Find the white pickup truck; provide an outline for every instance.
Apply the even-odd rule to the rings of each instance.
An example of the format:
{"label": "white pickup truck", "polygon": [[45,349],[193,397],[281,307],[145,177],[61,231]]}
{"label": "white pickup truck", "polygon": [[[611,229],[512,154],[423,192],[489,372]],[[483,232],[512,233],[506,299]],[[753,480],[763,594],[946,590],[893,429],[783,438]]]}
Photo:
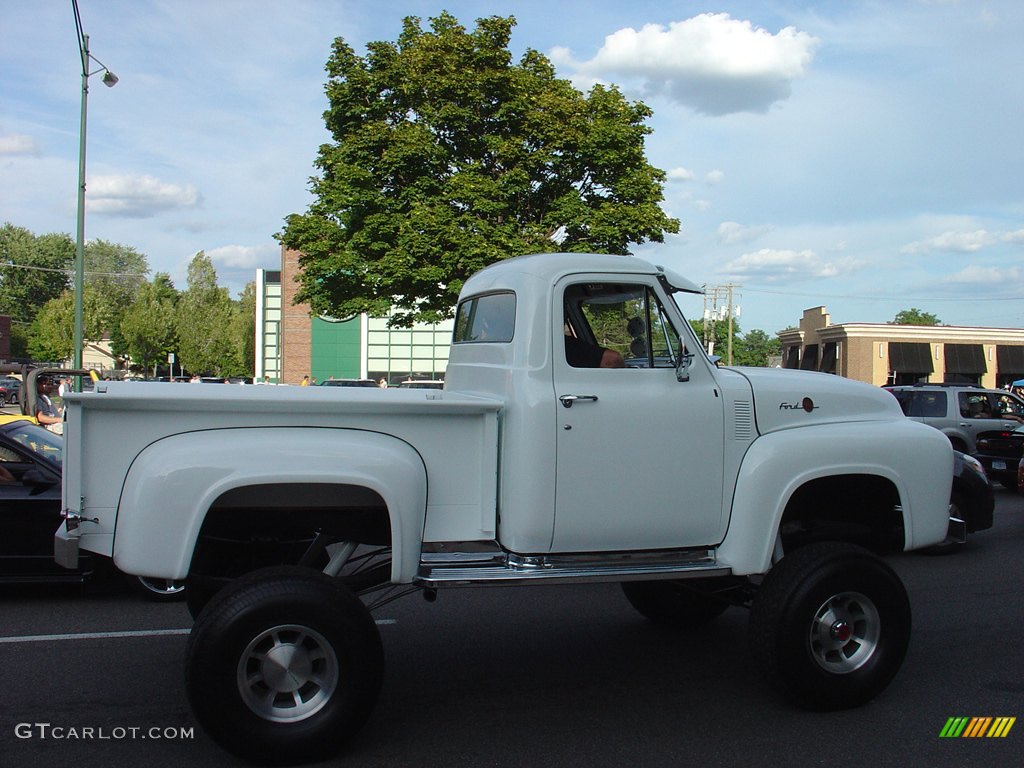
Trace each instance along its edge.
{"label": "white pickup truck", "polygon": [[226,749],[254,760],[280,763],[317,760],[337,752],[369,716],[382,681],[383,647],[370,611],[399,594],[418,591],[430,600],[447,587],[620,581],[630,604],[655,623],[693,628],[735,605],[749,609],[753,654],[768,680],[798,707],[827,710],[860,705],[882,691],[901,666],[911,630],[907,591],[880,555],[936,544],[946,538],[954,455],[941,432],[906,419],[890,393],[829,374],[720,367],[704,354],[672,295],[701,289],[669,271],[632,257],[549,253],[502,261],[472,276],[461,291],[444,390],[201,386],[99,382],[94,391],[68,396],[63,486],[66,521],[54,539],[58,561],[71,565],[80,549],[110,556],[125,573],[188,581],[189,607],[196,619],[187,650],[186,689],[199,724]]}

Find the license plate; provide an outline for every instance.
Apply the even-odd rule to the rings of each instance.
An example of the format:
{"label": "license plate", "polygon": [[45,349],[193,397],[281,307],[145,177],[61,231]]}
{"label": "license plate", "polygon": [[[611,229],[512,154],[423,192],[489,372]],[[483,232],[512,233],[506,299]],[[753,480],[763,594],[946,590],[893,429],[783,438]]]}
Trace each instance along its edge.
{"label": "license plate", "polygon": [[992,465],[992,470],[1006,470],[1007,466],[1005,461],[997,460],[993,460]]}

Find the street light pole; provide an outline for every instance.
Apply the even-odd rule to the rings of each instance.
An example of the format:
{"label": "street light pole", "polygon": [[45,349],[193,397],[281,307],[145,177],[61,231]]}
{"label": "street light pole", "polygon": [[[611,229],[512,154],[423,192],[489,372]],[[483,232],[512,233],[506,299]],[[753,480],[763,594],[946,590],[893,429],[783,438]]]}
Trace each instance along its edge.
{"label": "street light pole", "polygon": [[[82,83],[77,207],[76,249],[74,263],[74,295],[73,368],[82,369],[83,335],[84,241],[85,207],[86,184],[85,180],[87,112],[89,66],[89,35],[80,34],[80,47],[82,62]],[[77,18],[77,2],[75,8]]]}
{"label": "street light pole", "polygon": [[[100,68],[90,73],[90,62],[95,61],[102,69],[104,73],[102,81],[107,87],[113,87],[118,81],[117,76],[89,52],[89,36],[84,33],[77,0],[72,0],[82,67],[82,83],[77,210],[76,244],[73,287],[74,301],[73,340],[73,367],[81,370],[84,344],[83,321],[85,198],[86,186],[85,176],[88,86],[89,77],[101,71]],[[81,386],[76,379],[76,390]]]}

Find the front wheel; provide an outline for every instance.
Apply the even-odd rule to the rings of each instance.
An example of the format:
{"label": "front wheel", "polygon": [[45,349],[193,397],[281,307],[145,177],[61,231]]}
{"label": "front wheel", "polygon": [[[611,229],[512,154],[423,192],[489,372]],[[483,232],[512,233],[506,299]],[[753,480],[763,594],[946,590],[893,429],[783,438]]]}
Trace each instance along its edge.
{"label": "front wheel", "polygon": [[140,576],[129,576],[130,583],[136,592],[148,600],[154,602],[172,602],[186,599],[186,589],[184,581],[155,578]]}
{"label": "front wheel", "polygon": [[241,578],[217,593],[193,627],[186,651],[186,690],[195,715],[206,732],[226,750],[251,761],[274,764],[290,764],[323,760],[335,754],[362,726],[371,713],[383,678],[383,652],[377,627],[365,606],[341,582],[309,569],[291,566],[264,569]]}
{"label": "front wheel", "polygon": [[752,606],[749,633],[752,654],[770,683],[795,705],[812,710],[836,710],[857,707],[876,697],[891,681],[901,666],[910,640],[911,612],[906,590],[896,573],[878,557],[854,545],[827,542],[805,546],[784,557],[766,576]]}

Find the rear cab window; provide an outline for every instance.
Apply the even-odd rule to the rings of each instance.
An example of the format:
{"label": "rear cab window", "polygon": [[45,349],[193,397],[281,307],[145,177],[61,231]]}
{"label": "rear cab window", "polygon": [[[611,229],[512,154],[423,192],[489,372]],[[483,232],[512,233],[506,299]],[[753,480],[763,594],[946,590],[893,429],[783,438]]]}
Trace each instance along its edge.
{"label": "rear cab window", "polygon": [[508,343],[512,341],[515,327],[516,298],[513,292],[497,292],[468,298],[460,303],[457,309],[453,338],[454,344],[471,343]]}

